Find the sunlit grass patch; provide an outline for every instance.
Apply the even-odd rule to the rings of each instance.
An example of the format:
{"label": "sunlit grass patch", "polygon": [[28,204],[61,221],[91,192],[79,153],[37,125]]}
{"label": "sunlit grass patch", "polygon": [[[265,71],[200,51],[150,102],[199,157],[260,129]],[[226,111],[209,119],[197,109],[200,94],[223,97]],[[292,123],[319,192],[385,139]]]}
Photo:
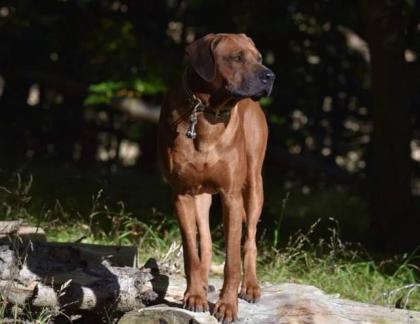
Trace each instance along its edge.
{"label": "sunlit grass patch", "polygon": [[[273,232],[261,237],[259,243],[258,275],[261,281],[274,283],[289,282],[313,285],[329,293],[357,301],[407,309],[420,310],[419,261],[418,251],[400,256],[371,256],[362,246],[343,242],[337,220],[329,219],[329,232],[318,233],[320,221],[316,222],[305,232],[299,232],[291,236],[286,244],[282,244],[279,238],[282,234],[282,223],[287,202],[286,198],[282,203],[279,219],[271,228]],[[180,232],[174,215],[165,214],[156,209],[144,210],[142,215],[135,215],[127,210],[123,202],[111,203],[105,199],[102,189],[91,196],[91,208],[83,212],[69,212],[57,201],[54,205],[37,213],[30,212],[32,178],[23,179],[17,175],[13,186],[0,188],[1,219],[21,219],[28,224],[39,226],[45,230],[48,242],[78,242],[111,245],[137,245],[140,265],[152,256],[160,261],[174,263],[182,274],[182,260]],[[37,315],[29,310],[18,310],[0,301],[0,319],[5,317],[12,318],[16,316],[21,319],[37,318],[38,322],[56,316],[57,311],[45,309]],[[214,263],[222,263],[224,259],[222,228],[219,226],[213,230],[214,238]]]}
{"label": "sunlit grass patch", "polygon": [[415,252],[378,261],[368,254],[361,246],[342,242],[335,227],[330,227],[330,237],[323,239],[313,240],[311,236],[316,231],[317,222],[305,233],[298,233],[290,238],[285,248],[271,248],[267,245],[260,251],[259,271],[261,280],[272,282],[291,282],[314,285],[328,293],[338,294],[342,297],[362,302],[377,304],[393,307],[406,308],[420,310],[420,285],[418,281],[420,270],[415,264],[418,259]]}

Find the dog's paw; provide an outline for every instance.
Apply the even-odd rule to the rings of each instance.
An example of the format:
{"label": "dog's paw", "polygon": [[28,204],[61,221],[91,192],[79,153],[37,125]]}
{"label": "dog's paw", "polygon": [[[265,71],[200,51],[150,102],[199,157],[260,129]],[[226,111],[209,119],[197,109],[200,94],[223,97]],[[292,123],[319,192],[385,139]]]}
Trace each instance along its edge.
{"label": "dog's paw", "polygon": [[247,285],[243,284],[240,291],[239,296],[240,298],[245,300],[250,303],[254,303],[258,301],[260,299],[261,295],[261,290],[258,284],[249,284]]}
{"label": "dog's paw", "polygon": [[207,299],[205,295],[203,294],[185,292],[183,307],[188,310],[196,312],[203,312],[208,311],[209,308]]}
{"label": "dog's paw", "polygon": [[228,324],[232,323],[237,320],[237,315],[238,311],[237,302],[235,301],[230,301],[226,300],[222,297],[216,304],[214,310],[213,315],[217,320],[223,324]]}

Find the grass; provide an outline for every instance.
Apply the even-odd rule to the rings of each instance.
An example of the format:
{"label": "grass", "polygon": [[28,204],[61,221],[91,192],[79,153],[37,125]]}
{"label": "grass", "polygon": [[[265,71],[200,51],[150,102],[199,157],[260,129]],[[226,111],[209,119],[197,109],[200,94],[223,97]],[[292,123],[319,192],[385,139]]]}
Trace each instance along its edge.
{"label": "grass", "polygon": [[[314,285],[328,293],[338,294],[342,297],[362,302],[416,310],[420,310],[419,257],[417,252],[395,256],[372,256],[359,245],[346,243],[341,240],[339,223],[333,219],[328,220],[328,234],[320,238],[318,231],[321,220],[316,221],[306,232],[298,232],[290,237],[287,244],[280,244],[281,227],[287,202],[287,197],[282,203],[282,210],[272,232],[260,237],[258,271],[260,280],[267,282],[290,282]],[[39,226],[45,230],[48,241],[67,242],[81,241],[85,243],[136,245],[139,249],[139,260],[143,262],[151,256],[160,260],[168,258],[168,250],[175,248],[173,242],[180,242],[179,231],[173,216],[164,214],[154,209],[144,211],[143,219],[149,219],[147,223],[138,219],[126,209],[123,203],[107,204],[102,190],[92,196],[90,210],[84,213],[67,212],[58,200],[53,206],[43,209],[37,213],[30,212],[32,177],[23,181],[18,174],[13,186],[0,187],[0,202],[2,206],[0,213],[0,219],[22,219],[27,223]],[[44,323],[57,314],[57,310],[42,310],[34,314],[29,309],[18,310],[0,299],[0,320],[5,317],[18,320],[25,319],[40,323]],[[216,240],[214,248],[214,262],[223,262],[223,240]],[[218,227],[214,230],[215,237],[221,237],[222,228]],[[104,314],[105,322],[112,322],[108,315]]]}
{"label": "grass", "polygon": [[325,239],[312,240],[312,236],[316,230],[318,222],[313,225],[307,233],[298,233],[290,238],[289,242],[283,249],[263,248],[261,253],[259,270],[261,278],[270,282],[291,282],[314,285],[328,293],[338,294],[342,297],[362,302],[416,310],[420,310],[420,285],[418,281],[420,270],[416,264],[418,264],[418,257],[415,250],[412,254],[375,259],[361,246],[342,242],[337,231],[338,225],[331,219],[332,224],[329,237]]}

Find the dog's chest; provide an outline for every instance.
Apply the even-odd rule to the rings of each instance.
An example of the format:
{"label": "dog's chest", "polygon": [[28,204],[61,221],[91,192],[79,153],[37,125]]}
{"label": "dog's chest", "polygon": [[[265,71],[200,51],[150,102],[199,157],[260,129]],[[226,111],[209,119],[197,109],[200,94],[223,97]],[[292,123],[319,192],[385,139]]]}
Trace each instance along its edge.
{"label": "dog's chest", "polygon": [[219,169],[221,165],[220,153],[216,152],[213,150],[206,152],[201,152],[190,148],[190,149],[184,147],[183,149],[175,149],[172,154],[173,164],[172,173],[179,179],[192,179],[196,181],[201,181],[207,178],[214,176],[215,169]]}
{"label": "dog's chest", "polygon": [[240,173],[244,170],[234,170],[242,158],[239,150],[234,147],[230,149],[218,149],[217,147],[205,152],[198,151],[191,145],[187,146],[183,145],[173,149],[171,153],[171,164],[170,177],[184,190],[192,193],[207,192],[216,192],[222,187],[228,186],[232,179],[233,172],[240,177]]}

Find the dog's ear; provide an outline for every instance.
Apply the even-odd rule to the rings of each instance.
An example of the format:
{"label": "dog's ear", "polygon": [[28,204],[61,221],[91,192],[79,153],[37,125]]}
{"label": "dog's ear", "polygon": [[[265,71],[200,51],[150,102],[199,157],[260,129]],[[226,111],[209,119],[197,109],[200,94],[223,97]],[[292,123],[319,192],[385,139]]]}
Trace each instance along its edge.
{"label": "dog's ear", "polygon": [[195,41],[186,47],[186,52],[189,59],[191,65],[201,78],[208,82],[210,82],[214,80],[216,72],[215,63],[213,55],[213,51],[218,42],[219,37],[215,34],[209,34]]}

